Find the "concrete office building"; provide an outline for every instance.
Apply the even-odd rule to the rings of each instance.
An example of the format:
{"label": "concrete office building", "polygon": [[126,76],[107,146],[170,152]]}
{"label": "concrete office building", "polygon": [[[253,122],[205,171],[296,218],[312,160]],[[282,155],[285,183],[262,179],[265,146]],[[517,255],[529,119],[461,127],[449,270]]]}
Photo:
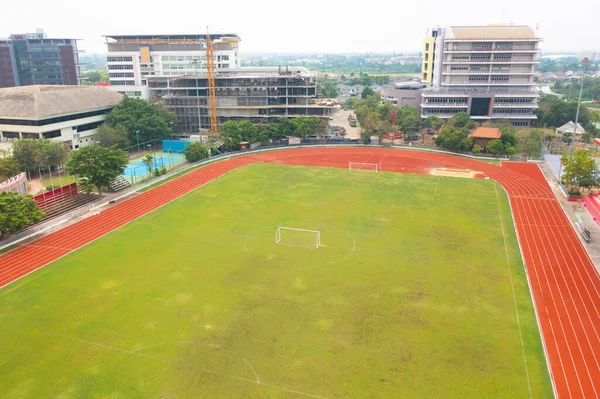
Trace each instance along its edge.
{"label": "concrete office building", "polygon": [[[174,76],[202,74],[206,72],[206,34],[184,34],[182,35],[113,35],[105,36],[108,50],[106,54],[111,88],[119,93],[150,100],[150,92],[148,86],[148,78],[156,76]],[[233,34],[211,34],[215,58],[215,71],[241,67],[239,48],[240,39],[237,35]]]}
{"label": "concrete office building", "polygon": [[0,89],[0,148],[7,149],[11,146],[11,142],[18,139],[34,139],[45,138],[66,143],[73,149],[95,144],[94,135],[98,126],[104,123],[106,116],[122,99],[122,95],[103,87],[93,86],[68,86],[46,85],[6,88]]}
{"label": "concrete office building", "polygon": [[534,68],[539,61],[538,52],[538,45],[541,40],[529,26],[491,25],[489,26],[457,26],[446,29],[438,28],[431,30],[424,43],[422,81],[431,85],[422,93],[421,112],[422,119],[432,115],[447,119],[459,112],[467,112],[473,120],[483,122],[494,122],[500,119],[509,119],[513,126],[529,126],[537,119],[534,112],[537,108],[538,91],[533,82]]}
{"label": "concrete office building", "polygon": [[78,85],[80,80],[80,65],[78,57],[79,52],[76,39],[56,38],[49,38],[41,29],[35,33],[13,34],[7,39],[0,39],[0,87],[5,87],[35,85]]}
{"label": "concrete office building", "polygon": [[[266,123],[280,117],[315,116],[328,119],[334,107],[332,103],[320,98],[317,91],[316,74],[302,67],[264,67],[260,68],[237,68],[220,71],[215,78],[218,122],[221,124],[230,120],[247,120],[255,124]],[[197,134],[200,129],[208,129],[210,124],[208,109],[208,82],[206,73],[198,75],[168,76],[148,76],[147,80],[151,98],[157,98],[171,111],[177,113],[179,124],[174,131],[181,134]]]}

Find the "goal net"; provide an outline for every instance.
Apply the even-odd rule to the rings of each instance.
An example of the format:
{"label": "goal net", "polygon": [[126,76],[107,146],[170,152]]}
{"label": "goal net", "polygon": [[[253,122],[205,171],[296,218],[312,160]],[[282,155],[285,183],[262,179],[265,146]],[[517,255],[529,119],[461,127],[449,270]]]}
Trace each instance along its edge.
{"label": "goal net", "polygon": [[381,164],[375,163],[370,163],[354,162],[350,161],[349,164],[349,171],[358,170],[371,171],[377,173],[381,170]]}
{"label": "goal net", "polygon": [[281,245],[305,247],[313,249],[319,248],[321,244],[320,241],[320,231],[314,230],[310,230],[287,227],[277,227],[276,232],[275,243]]}

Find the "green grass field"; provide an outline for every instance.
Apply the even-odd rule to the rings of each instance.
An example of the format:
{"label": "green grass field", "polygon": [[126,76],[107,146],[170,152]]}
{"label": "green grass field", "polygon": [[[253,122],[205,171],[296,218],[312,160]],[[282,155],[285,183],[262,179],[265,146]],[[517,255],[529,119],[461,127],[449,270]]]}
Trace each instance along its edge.
{"label": "green grass field", "polygon": [[[491,181],[264,164],[239,169],[61,259],[0,291],[0,391],[5,398],[528,398],[549,398],[552,392],[505,191]],[[277,225],[321,231],[321,248],[315,249],[274,244]],[[520,320],[517,324],[513,288]]]}

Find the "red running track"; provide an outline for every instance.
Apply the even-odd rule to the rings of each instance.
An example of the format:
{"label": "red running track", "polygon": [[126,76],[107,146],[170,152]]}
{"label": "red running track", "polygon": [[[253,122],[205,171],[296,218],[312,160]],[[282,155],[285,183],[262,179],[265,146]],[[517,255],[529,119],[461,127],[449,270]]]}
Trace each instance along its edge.
{"label": "red running track", "polygon": [[501,167],[478,161],[446,154],[406,150],[358,147],[335,147],[280,150],[259,154],[251,154],[217,162],[203,167],[78,222],[0,256],[0,287],[5,286],[96,239],[234,169],[257,162],[265,162],[347,168],[348,161],[381,163],[383,171],[415,173],[428,173],[430,169],[443,167],[471,169],[498,182],[507,191],[539,323],[555,392],[559,398],[600,398],[600,277],[588,255],[536,164],[506,163]]}

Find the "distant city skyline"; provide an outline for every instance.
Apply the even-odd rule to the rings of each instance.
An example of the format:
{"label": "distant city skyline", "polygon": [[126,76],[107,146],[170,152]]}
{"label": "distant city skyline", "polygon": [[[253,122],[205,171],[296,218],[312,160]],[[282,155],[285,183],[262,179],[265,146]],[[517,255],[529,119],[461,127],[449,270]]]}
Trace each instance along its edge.
{"label": "distant city skyline", "polygon": [[80,47],[88,53],[103,53],[107,51],[102,35],[119,34],[153,34],[204,33],[208,24],[212,33],[237,33],[242,38],[241,53],[366,53],[419,52],[426,29],[438,26],[465,25],[485,25],[491,23],[510,23],[539,27],[538,33],[544,40],[540,48],[545,52],[574,52],[600,50],[600,41],[592,34],[595,20],[600,13],[600,3],[596,0],[584,0],[575,7],[565,7],[558,12],[553,2],[542,6],[536,2],[506,0],[492,10],[479,1],[469,0],[451,6],[439,0],[433,0],[425,4],[418,1],[395,2],[343,3],[308,0],[301,3],[283,5],[273,0],[253,2],[233,0],[225,7],[219,2],[183,2],[165,6],[163,2],[147,2],[142,9],[138,3],[106,0],[100,8],[97,4],[75,0],[63,0],[60,8],[51,2],[33,0],[26,3],[15,3],[4,9],[0,37],[7,37],[13,33],[35,32],[37,28],[43,28],[50,37],[81,38]]}

